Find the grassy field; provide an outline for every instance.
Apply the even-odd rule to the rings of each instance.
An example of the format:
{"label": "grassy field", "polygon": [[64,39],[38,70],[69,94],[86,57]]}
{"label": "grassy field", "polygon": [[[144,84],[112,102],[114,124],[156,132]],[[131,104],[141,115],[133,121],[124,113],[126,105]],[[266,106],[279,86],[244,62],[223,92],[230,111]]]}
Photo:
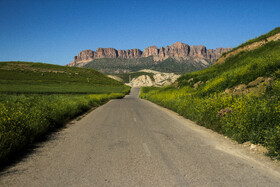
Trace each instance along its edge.
{"label": "grassy field", "polygon": [[98,72],[92,69],[60,66],[53,65],[40,63],[16,62],[0,62],[0,93],[41,93],[45,94],[50,93],[52,94],[57,93],[75,93],[79,94],[100,93],[118,93],[126,90],[128,88],[119,82],[109,78]]}
{"label": "grassy field", "polygon": [[29,144],[33,142],[39,137],[64,124],[71,119],[87,111],[93,107],[97,107],[111,99],[121,98],[130,91],[130,88],[117,81],[111,79],[95,70],[83,68],[67,67],[38,63],[20,62],[0,62],[0,165],[4,162],[7,156],[20,150]]}
{"label": "grassy field", "polygon": [[195,121],[201,125],[219,132],[228,136],[236,140],[241,143],[249,141],[255,144],[260,144],[264,146],[269,150],[268,154],[276,158],[280,159],[280,40],[276,41],[270,42],[252,51],[246,51],[239,54],[228,59],[222,64],[216,64],[204,70],[185,74],[178,79],[177,83],[172,86],[161,88],[142,88],[141,97],[152,101],[167,108],[171,109],[186,117]]}

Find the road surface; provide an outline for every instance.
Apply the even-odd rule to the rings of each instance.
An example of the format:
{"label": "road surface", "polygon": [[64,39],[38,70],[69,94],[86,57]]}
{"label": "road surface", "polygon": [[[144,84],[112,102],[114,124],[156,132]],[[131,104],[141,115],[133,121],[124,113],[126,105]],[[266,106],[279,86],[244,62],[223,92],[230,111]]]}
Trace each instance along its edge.
{"label": "road surface", "polygon": [[113,100],[94,110],[78,121],[74,121],[58,132],[53,134],[50,140],[40,143],[36,149],[21,161],[3,170],[0,174],[0,186],[131,186],[260,186],[280,186],[279,172],[260,161],[240,152],[237,145],[232,144],[231,141],[211,131],[198,126],[174,113],[149,102],[138,98],[139,89],[133,88],[131,94],[123,99]]}

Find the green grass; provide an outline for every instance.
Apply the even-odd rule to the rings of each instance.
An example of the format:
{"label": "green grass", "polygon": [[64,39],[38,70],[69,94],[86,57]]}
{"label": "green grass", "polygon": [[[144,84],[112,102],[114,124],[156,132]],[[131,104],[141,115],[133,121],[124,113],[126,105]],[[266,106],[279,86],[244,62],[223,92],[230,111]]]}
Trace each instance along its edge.
{"label": "green grass", "polygon": [[0,165],[4,163],[6,159],[12,154],[20,150],[29,144],[34,142],[37,138],[51,131],[56,128],[61,126],[71,119],[87,111],[93,107],[97,107],[111,99],[121,98],[130,92],[130,88],[122,83],[114,80],[92,69],[60,66],[40,63],[20,62],[0,62]]}
{"label": "green grass", "polygon": [[0,93],[52,93],[50,94],[59,93],[75,93],[79,94],[102,93],[116,93],[126,91],[128,87],[117,81],[107,77],[100,73],[92,69],[85,68],[69,67],[46,64],[40,63],[18,62],[0,62]]}
{"label": "green grass", "polygon": [[[270,156],[280,159],[280,41],[270,42],[255,50],[243,52],[226,60],[224,64],[216,64],[204,70],[185,74],[179,78],[176,85],[163,88],[143,88],[140,95],[142,98],[150,100],[158,104],[175,111],[201,125],[226,135],[236,140],[241,143],[249,141],[256,144],[260,144],[268,148]],[[223,92],[228,88],[232,88],[241,84],[246,84],[257,79],[259,77],[270,77],[275,80],[271,85],[266,87],[266,90],[259,94],[253,92],[241,95],[227,94]],[[194,84],[200,81],[203,82],[195,90]]]}

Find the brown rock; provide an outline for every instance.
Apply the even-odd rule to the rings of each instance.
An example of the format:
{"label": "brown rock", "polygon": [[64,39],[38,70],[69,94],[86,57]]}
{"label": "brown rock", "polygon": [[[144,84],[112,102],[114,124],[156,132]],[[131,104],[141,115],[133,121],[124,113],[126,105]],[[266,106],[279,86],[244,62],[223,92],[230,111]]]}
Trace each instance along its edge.
{"label": "brown rock", "polygon": [[265,81],[265,78],[263,77],[258,77],[256,80],[252,81],[249,83],[248,84],[249,88],[250,87],[256,86]]}
{"label": "brown rock", "polygon": [[149,46],[151,47],[147,47],[144,51],[142,55],[142,57],[156,56],[160,53],[159,52],[157,48],[157,46]]}
{"label": "brown rock", "polygon": [[232,48],[216,48],[216,50],[212,49],[208,49],[207,52],[207,57],[212,63],[214,62],[225,52],[232,50]]}
{"label": "brown rock", "polygon": [[80,52],[78,56],[75,56],[72,62],[67,65],[70,66],[79,66],[83,63],[81,62],[86,62],[90,61],[94,59],[94,51],[90,50],[84,50]]}
{"label": "brown rock", "polygon": [[119,59],[120,58],[138,58],[142,56],[142,51],[138,49],[128,49],[127,51],[123,50],[119,50],[117,51]]}
{"label": "brown rock", "polygon": [[159,50],[159,55],[158,53],[159,58],[164,58],[165,56],[165,48],[161,47]]}
{"label": "brown rock", "polygon": [[138,58],[142,56],[142,51],[138,49],[129,49],[125,52],[127,52],[127,57],[125,58]]}
{"label": "brown rock", "polygon": [[215,50],[213,49],[208,49],[207,52],[207,58],[212,62],[213,62],[217,59],[217,55]]}
{"label": "brown rock", "polygon": [[127,58],[127,55],[125,50],[118,50],[118,57],[121,58]]}
{"label": "brown rock", "polygon": [[96,59],[101,58],[116,58],[118,57],[117,50],[113,48],[98,48],[95,53],[95,57]]}
{"label": "brown rock", "polygon": [[189,51],[190,49],[189,45],[185,44],[181,42],[177,42],[173,44],[169,47],[168,45],[166,48],[165,52],[167,56],[172,57],[184,57],[189,55]]}
{"label": "brown rock", "polygon": [[194,89],[196,89],[201,85],[204,83],[201,81],[199,81],[193,85]]}
{"label": "brown rock", "polygon": [[217,56],[221,56],[222,54],[222,53],[232,50],[232,48],[216,48],[215,52]]}
{"label": "brown rock", "polygon": [[79,61],[88,61],[93,59],[94,57],[94,51],[90,50],[84,50],[82,51],[81,51],[77,57],[76,56],[76,60],[74,57],[74,60]]}
{"label": "brown rock", "polygon": [[198,57],[205,58],[207,57],[207,51],[205,46],[201,45],[197,46],[190,46],[190,53],[189,55],[194,57]]}

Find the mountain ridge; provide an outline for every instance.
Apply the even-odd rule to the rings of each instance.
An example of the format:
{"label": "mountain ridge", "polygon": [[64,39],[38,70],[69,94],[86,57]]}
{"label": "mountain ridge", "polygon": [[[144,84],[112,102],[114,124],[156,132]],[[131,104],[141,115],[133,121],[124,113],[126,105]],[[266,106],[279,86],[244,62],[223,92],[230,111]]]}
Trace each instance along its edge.
{"label": "mountain ridge", "polygon": [[95,51],[89,49],[81,51],[78,55],[74,57],[73,61],[66,65],[69,66],[75,66],[82,67],[91,61],[96,60],[94,59],[108,58],[117,59],[115,58],[131,59],[142,58],[152,56],[154,61],[159,62],[171,58],[178,60],[178,59],[183,58],[189,57],[200,58],[206,59],[212,63],[218,59],[222,54],[224,52],[230,51],[233,48],[224,48],[208,49],[202,45],[194,46],[190,46],[187,44],[181,42],[177,42],[169,46],[163,47],[158,48],[157,46],[153,46],[147,47],[143,52],[139,49],[117,50],[113,48],[99,48]]}

